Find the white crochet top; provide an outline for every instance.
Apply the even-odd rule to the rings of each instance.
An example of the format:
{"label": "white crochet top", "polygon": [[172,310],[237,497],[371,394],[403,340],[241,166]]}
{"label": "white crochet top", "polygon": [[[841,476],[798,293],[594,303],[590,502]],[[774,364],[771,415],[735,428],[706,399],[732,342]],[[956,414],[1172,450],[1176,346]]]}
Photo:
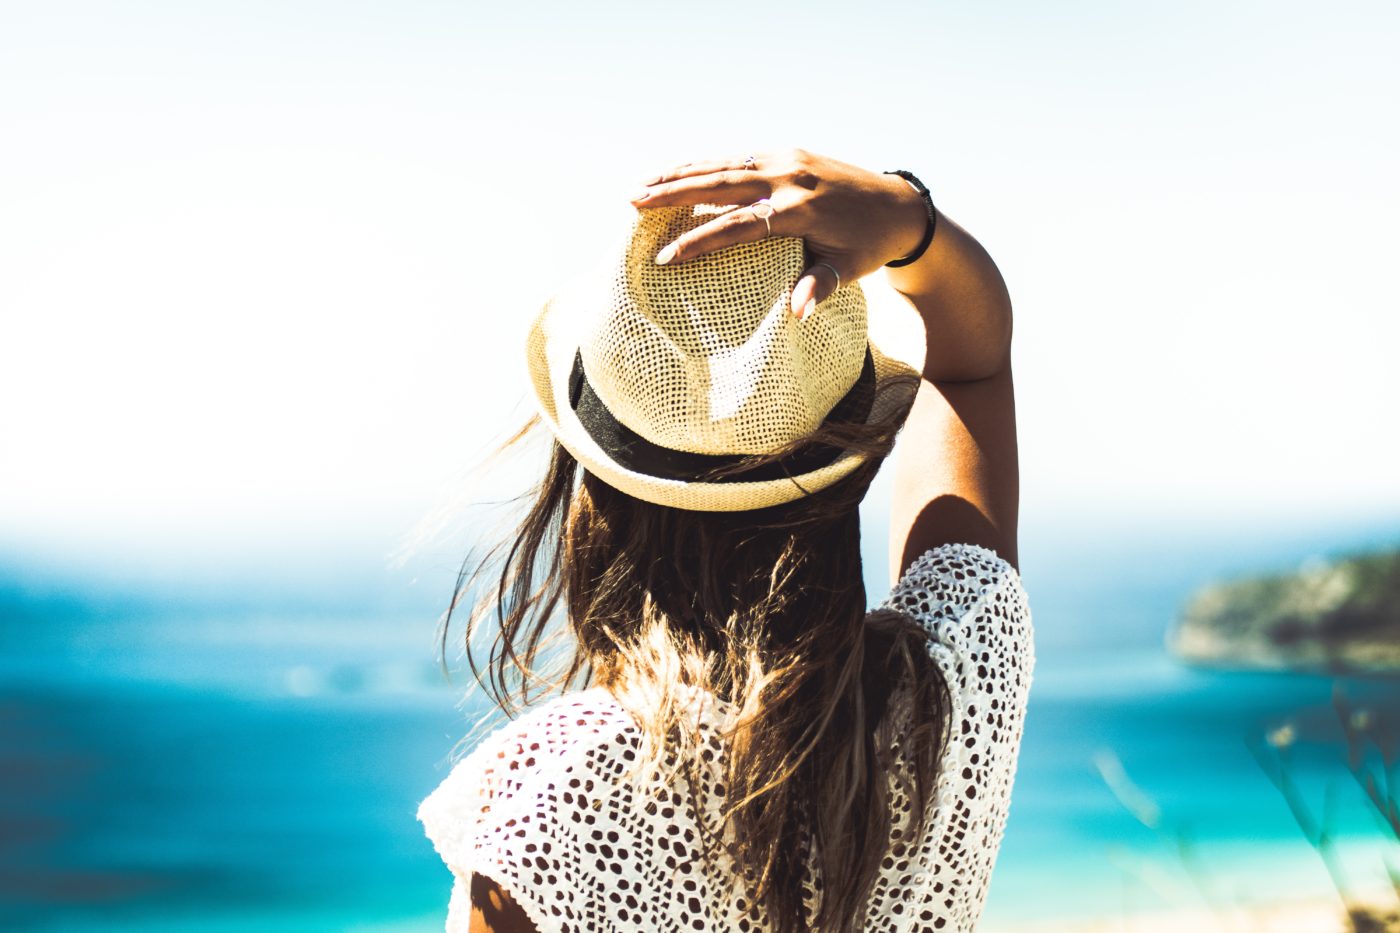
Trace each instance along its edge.
{"label": "white crochet top", "polygon": [[[640,787],[621,778],[634,759],[637,725],[604,687],[552,697],[482,739],[420,807],[419,819],[455,878],[445,929],[465,933],[469,926],[471,873],[489,876],[509,894],[542,933],[744,931],[760,933],[768,928],[763,908],[745,896],[723,851],[710,865],[698,860],[698,828],[688,792],[655,780]],[[1034,661],[1033,630],[1018,572],[988,548],[955,543],[927,551],[914,562],[882,605],[902,609],[923,623],[931,634],[929,652],[947,679],[952,700],[950,737],[923,837],[913,845],[892,835],[887,859],[869,898],[865,931],[969,931],[980,917],[1007,818]],[[891,774],[891,805],[905,815],[911,800]],[[815,889],[809,880],[804,892],[809,922],[815,911]],[[723,799],[711,786],[701,799]],[[706,739],[721,754],[718,739]]]}

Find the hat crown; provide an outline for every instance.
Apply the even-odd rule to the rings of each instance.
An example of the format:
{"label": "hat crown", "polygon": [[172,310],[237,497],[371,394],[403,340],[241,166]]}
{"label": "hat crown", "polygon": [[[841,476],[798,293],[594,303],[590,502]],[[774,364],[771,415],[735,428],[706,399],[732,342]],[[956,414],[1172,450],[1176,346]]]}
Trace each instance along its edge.
{"label": "hat crown", "polygon": [[652,443],[675,450],[708,454],[765,454],[812,432],[857,380],[867,355],[867,304],[859,283],[846,283],[801,322],[791,312],[791,291],[807,265],[802,238],[774,237],[728,247],[676,265],[655,265],[655,253],[682,234],[736,208],[732,204],[639,209],[625,248],[604,270],[597,302],[580,323],[579,352],[588,383],[614,418]]}

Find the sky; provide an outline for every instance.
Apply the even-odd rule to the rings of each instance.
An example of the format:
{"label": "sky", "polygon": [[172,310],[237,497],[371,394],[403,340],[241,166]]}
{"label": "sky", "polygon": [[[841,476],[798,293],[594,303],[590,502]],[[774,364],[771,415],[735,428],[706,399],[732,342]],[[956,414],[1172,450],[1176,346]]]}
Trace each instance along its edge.
{"label": "sky", "polygon": [[941,209],[983,241],[1007,279],[1013,299],[1024,522],[1314,520],[1399,513],[1397,221],[1400,211],[1400,5],[1375,3],[789,3],[741,5],[389,2],[53,2],[0,4],[0,550],[119,562],[219,560],[243,552],[325,555],[360,535],[406,533],[443,504],[524,488],[531,465],[468,479],[484,451],[526,416],[523,329],[544,299],[608,247],[632,210],[625,199],[644,178],[680,162],[801,147],[878,170],[909,168],[927,183]]}

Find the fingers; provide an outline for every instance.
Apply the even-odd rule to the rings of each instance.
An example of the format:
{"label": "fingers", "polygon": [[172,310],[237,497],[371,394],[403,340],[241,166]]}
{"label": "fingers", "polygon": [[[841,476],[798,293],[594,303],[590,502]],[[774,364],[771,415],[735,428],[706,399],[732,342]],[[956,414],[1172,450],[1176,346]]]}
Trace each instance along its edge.
{"label": "fingers", "polygon": [[[643,185],[648,187],[694,176],[734,170],[742,170],[753,171],[745,166],[745,159],[750,156],[742,156],[736,158],[700,161],[683,164],[647,180]],[[753,154],[755,169],[763,160],[762,156]]]}
{"label": "fingers", "polygon": [[[757,241],[770,235],[782,235],[777,221],[783,212],[767,202],[726,212],[715,219],[682,235],[658,251],[655,262],[660,265],[680,263],[737,244]],[[766,221],[762,215],[764,206],[773,208]]]}
{"label": "fingers", "polygon": [[646,186],[633,195],[632,202],[640,208],[700,204],[739,204],[751,202],[772,193],[772,186],[770,181],[751,170],[728,168],[678,178]]}
{"label": "fingers", "polygon": [[[791,211],[804,212],[801,203],[789,203],[787,210],[766,200],[775,192],[775,184],[786,177],[784,165],[795,160],[800,163],[811,158],[804,150],[794,150],[785,154],[751,156],[684,163],[647,180],[630,200],[638,209],[699,204],[748,205],[720,215],[716,219],[677,238],[660,250],[654,260],[660,265],[679,264],[728,247],[774,235],[800,236],[801,225]],[[821,259],[810,265],[798,279],[791,297],[791,310],[800,320],[808,316],[840,286],[840,272],[830,263]]]}
{"label": "fingers", "polygon": [[[754,155],[751,168],[746,163],[748,157],[700,161],[684,164],[652,178],[630,200],[640,209],[656,207],[704,204],[753,204],[773,193],[772,181],[756,170],[764,157]],[[775,222],[776,214],[770,212],[765,223],[760,206],[757,211],[742,209],[726,213],[714,221],[688,233],[662,249],[655,258],[658,264],[688,261],[715,250],[781,233]]]}
{"label": "fingers", "polygon": [[640,207],[655,207],[704,203],[725,204],[747,203],[772,193],[772,183],[763,176],[760,165],[773,160],[755,155],[751,164],[746,164],[747,157],[699,161],[682,165],[649,179],[631,200]]}
{"label": "fingers", "polygon": [[837,273],[827,261],[820,261],[808,267],[799,278],[792,295],[792,311],[800,320],[804,319],[815,311],[817,305],[826,300],[837,288]]}

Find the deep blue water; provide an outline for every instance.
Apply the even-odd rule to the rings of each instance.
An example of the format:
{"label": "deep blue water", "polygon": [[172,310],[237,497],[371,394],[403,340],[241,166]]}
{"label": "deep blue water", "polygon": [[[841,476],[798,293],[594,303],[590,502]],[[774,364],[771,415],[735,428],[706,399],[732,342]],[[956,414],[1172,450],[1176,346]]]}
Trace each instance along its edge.
{"label": "deep blue water", "polygon": [[[417,803],[445,774],[450,754],[481,706],[457,707],[462,684],[446,685],[434,667],[433,612],[424,604],[351,612],[343,594],[327,601],[281,596],[205,599],[161,593],[85,591],[74,583],[16,570],[0,592],[6,650],[0,661],[0,927],[43,929],[440,929],[450,880],[413,819]],[[1332,785],[1332,827],[1339,836],[1364,842],[1383,838],[1345,770],[1330,693],[1336,685],[1388,729],[1400,711],[1400,682],[1189,670],[1168,659],[1160,646],[1166,623],[1193,587],[1224,573],[1291,565],[1312,554],[1400,540],[1383,527],[1256,540],[1154,537],[1147,543],[1052,551],[1028,536],[1022,560],[1036,620],[1038,662],[1010,819],[984,918],[987,928],[1012,926],[1019,917],[1117,913],[1126,904],[1201,903],[1172,846],[1183,834],[1222,901],[1328,890],[1328,878],[1246,744],[1292,719],[1299,738],[1289,753],[1301,786],[1318,813]],[[1160,811],[1160,832],[1142,825],[1115,796],[1094,763],[1108,752]],[[1379,867],[1357,846],[1349,867],[1358,877]]]}
{"label": "deep blue water", "polygon": [[413,802],[428,791],[457,719],[449,710],[336,700],[235,700],[172,689],[101,690],[9,690],[0,701],[4,732],[2,816],[7,828],[0,865],[10,920],[79,928],[94,920],[143,926],[152,915],[172,921],[212,914],[231,922],[243,911],[285,916],[284,928],[338,929],[349,920],[393,919],[432,908],[443,896],[441,869],[413,823]]}

